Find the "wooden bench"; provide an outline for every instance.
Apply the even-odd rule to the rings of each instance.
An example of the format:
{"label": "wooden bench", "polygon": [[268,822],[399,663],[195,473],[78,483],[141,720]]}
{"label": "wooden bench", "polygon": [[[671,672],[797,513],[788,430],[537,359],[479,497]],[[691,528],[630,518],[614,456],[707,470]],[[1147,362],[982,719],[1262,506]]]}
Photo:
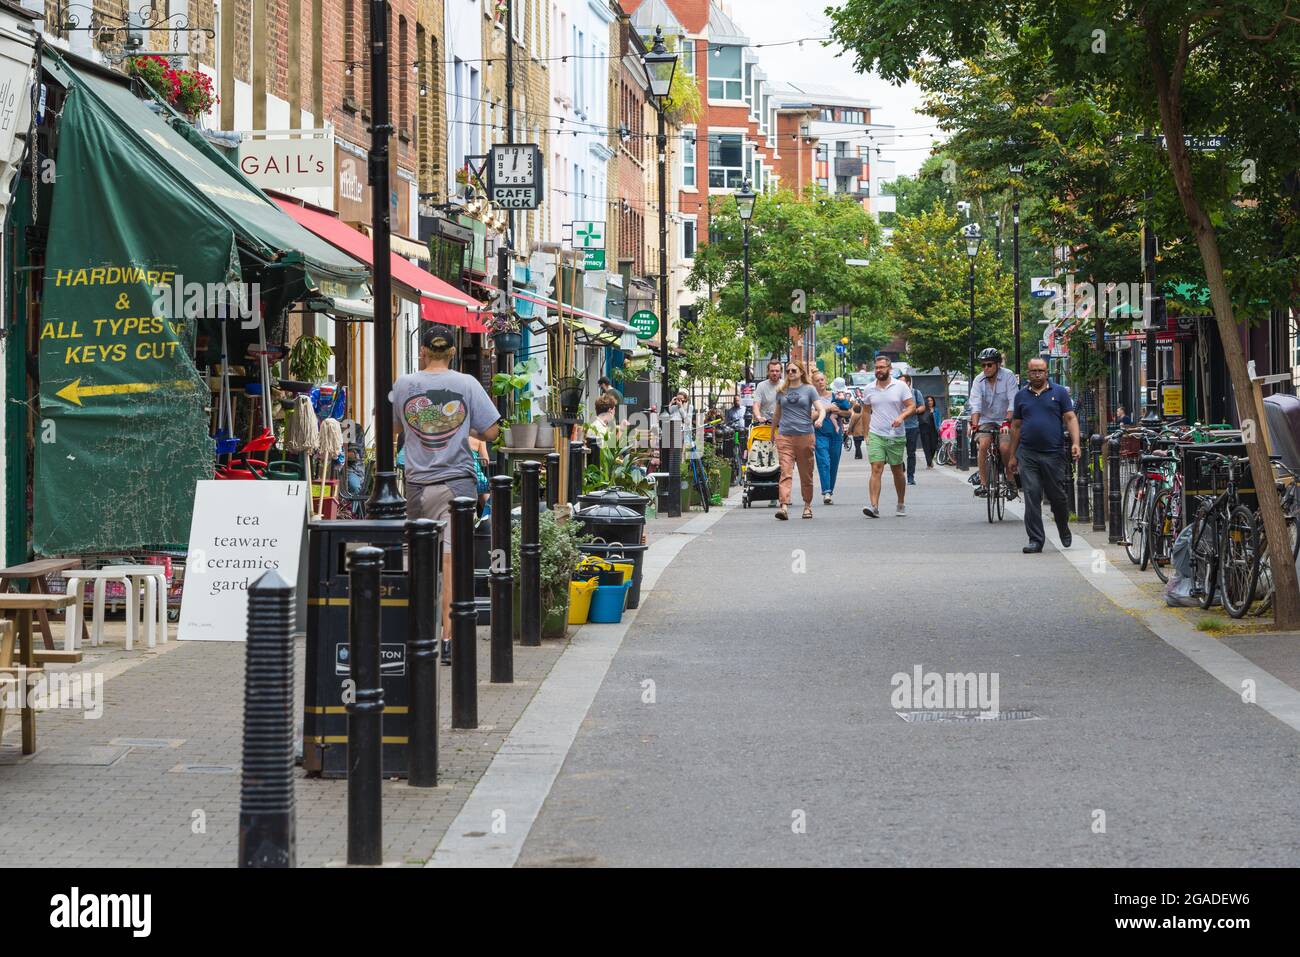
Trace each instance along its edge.
{"label": "wooden bench", "polygon": [[[80,567],[83,563],[79,558],[44,558],[0,569],[0,591],[16,581],[27,581],[31,590],[29,594],[47,595],[46,580],[47,576]],[[48,608],[36,608],[37,615],[46,649],[54,649],[54,644],[47,613]],[[83,641],[88,641],[89,637],[84,617],[81,623]]]}
{"label": "wooden bench", "polygon": [[[22,750],[23,755],[33,754],[36,749],[35,711],[30,707],[23,683],[40,677],[41,670],[37,661],[32,626],[32,612],[45,612],[67,608],[75,601],[75,596],[38,593],[0,593],[0,611],[16,613],[16,621],[0,621],[0,674],[10,679],[3,686],[21,692]],[[5,702],[0,699],[0,734],[3,730]]]}

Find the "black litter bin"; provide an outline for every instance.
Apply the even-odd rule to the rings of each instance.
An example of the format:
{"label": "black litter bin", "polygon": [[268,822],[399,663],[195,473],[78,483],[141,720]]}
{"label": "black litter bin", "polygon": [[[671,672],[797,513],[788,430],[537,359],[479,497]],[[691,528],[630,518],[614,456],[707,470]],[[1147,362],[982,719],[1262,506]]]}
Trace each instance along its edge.
{"label": "black litter bin", "polygon": [[382,765],[384,777],[406,777],[408,761],[408,717],[409,695],[406,653],[408,629],[408,582],[404,556],[405,528],[402,520],[374,521],[310,521],[309,526],[309,550],[304,731],[304,768],[311,777],[342,778],[347,775],[347,716],[343,684],[349,677],[349,579],[347,554],[368,544],[382,549],[386,555],[381,575],[380,641],[381,645],[381,682],[384,694]]}
{"label": "black litter bin", "polygon": [[648,496],[641,495],[616,487],[611,487],[579,496],[578,505],[583,509],[611,500],[610,495],[616,496],[612,499],[617,504],[630,508],[644,518],[648,504],[650,500]]}
{"label": "black litter bin", "polygon": [[620,491],[610,489],[596,494],[593,504],[575,511],[574,517],[583,527],[584,532],[596,539],[613,544],[641,545],[646,515],[620,503]]}

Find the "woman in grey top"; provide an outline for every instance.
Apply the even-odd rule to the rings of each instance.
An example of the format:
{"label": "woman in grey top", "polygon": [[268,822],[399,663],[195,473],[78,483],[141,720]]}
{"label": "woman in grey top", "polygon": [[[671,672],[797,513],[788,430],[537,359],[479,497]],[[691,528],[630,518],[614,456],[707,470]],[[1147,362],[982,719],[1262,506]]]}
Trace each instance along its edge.
{"label": "woman in grey top", "polygon": [[776,431],[775,442],[781,467],[779,487],[779,507],[775,516],[779,520],[787,520],[791,495],[794,467],[798,467],[804,506],[802,518],[812,519],[813,477],[815,441],[815,429],[820,426],[826,414],[826,405],[820,401],[815,388],[809,384],[803,364],[799,360],[791,358],[786,364],[786,376],[779,387],[773,421]]}

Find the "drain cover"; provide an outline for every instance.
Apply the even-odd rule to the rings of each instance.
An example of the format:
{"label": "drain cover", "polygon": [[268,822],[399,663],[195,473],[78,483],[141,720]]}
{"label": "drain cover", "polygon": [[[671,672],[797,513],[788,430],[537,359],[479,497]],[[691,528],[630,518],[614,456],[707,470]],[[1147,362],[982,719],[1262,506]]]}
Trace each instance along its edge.
{"label": "drain cover", "polygon": [[237,768],[233,766],[211,765],[202,765],[180,764],[169,770],[173,773],[212,774],[232,774],[236,772]]}
{"label": "drain cover", "polygon": [[115,738],[110,740],[109,744],[144,749],[160,749],[177,748],[184,743],[185,739],[136,738]]}
{"label": "drain cover", "polygon": [[899,717],[910,723],[930,722],[968,724],[1005,721],[1039,720],[1039,716],[1028,710],[1022,709],[1011,709],[993,712],[974,710],[943,710],[899,711]]}
{"label": "drain cover", "polygon": [[39,749],[31,759],[33,764],[76,766],[92,766],[109,767],[128,752],[127,747],[89,746],[87,747],[54,747]]}

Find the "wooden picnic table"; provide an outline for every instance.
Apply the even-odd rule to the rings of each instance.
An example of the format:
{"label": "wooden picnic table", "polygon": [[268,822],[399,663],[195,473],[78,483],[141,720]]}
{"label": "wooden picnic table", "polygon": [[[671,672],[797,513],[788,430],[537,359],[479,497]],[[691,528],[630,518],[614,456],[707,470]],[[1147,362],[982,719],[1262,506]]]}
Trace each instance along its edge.
{"label": "wooden picnic table", "polygon": [[[7,674],[16,678],[15,687],[21,696],[22,732],[22,752],[25,756],[36,751],[35,711],[28,704],[28,679],[41,673],[41,666],[38,661],[32,631],[32,613],[66,608],[75,602],[75,596],[28,593],[2,593],[0,597],[0,610],[16,613],[16,622],[7,622],[0,634],[0,675]],[[3,729],[4,707],[0,700],[0,733]]]}
{"label": "wooden picnic table", "polygon": [[[78,558],[44,558],[0,569],[0,590],[6,589],[10,583],[25,580],[30,583],[31,590],[30,594],[48,594],[45,581],[48,575],[82,567],[82,560]],[[37,615],[46,649],[55,648],[46,608],[36,608]],[[83,614],[81,625],[83,642],[89,643],[89,634]]]}

